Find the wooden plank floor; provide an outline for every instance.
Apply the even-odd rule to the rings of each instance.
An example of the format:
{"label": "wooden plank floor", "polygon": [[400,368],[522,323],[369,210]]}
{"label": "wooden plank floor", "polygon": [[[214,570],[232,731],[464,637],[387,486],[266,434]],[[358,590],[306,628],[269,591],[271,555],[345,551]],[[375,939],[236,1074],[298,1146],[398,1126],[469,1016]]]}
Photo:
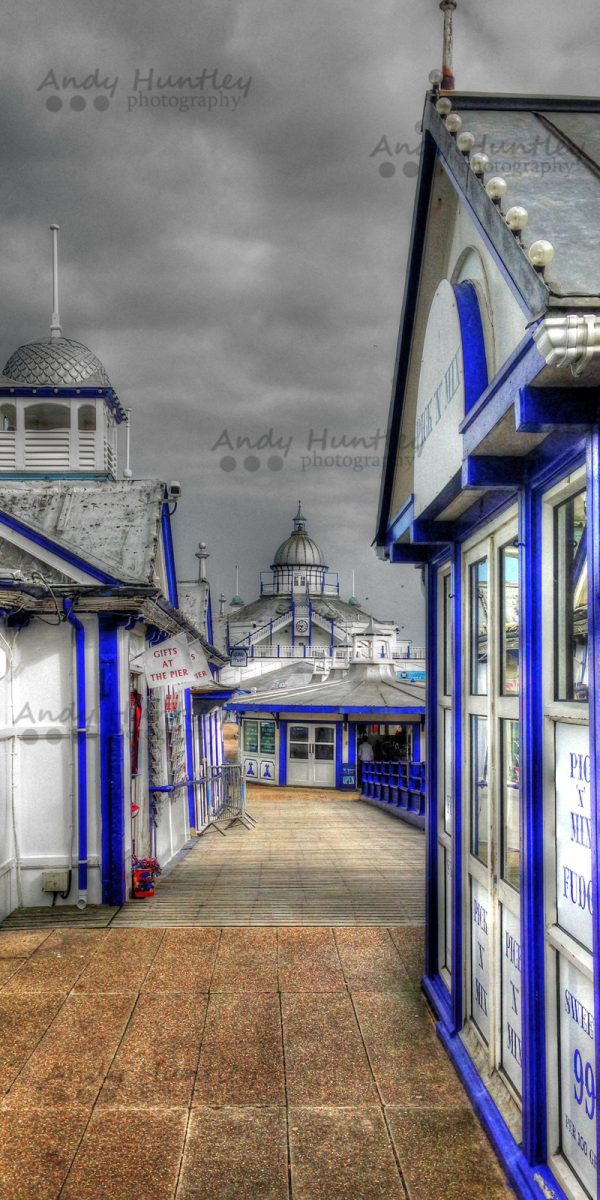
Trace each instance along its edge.
{"label": "wooden plank floor", "polygon": [[297,789],[253,788],[249,789],[248,808],[258,822],[252,831],[236,823],[224,837],[212,829],[188,847],[175,866],[158,881],[155,897],[127,903],[112,919],[112,926],[320,926],[421,924],[424,920],[424,833],[342,792]]}

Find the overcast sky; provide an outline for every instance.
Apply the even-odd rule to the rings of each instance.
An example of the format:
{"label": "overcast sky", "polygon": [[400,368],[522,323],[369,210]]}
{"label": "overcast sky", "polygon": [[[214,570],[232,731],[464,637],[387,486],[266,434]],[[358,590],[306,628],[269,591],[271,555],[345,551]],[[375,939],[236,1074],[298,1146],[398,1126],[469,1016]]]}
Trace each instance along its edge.
{"label": "overcast sky", "polygon": [[[421,590],[415,569],[379,563],[372,549],[380,475],[415,184],[419,122],[429,70],[441,62],[441,15],[434,0],[53,0],[7,0],[4,6],[0,103],[3,127],[1,191],[3,314],[3,363],[18,344],[48,334],[51,308],[49,221],[60,223],[62,332],[89,345],[101,358],[124,405],[132,408],[133,473],[182,481],[183,497],[174,522],[179,576],[194,576],[197,541],[207,541],[214,594],[234,595],[234,563],[240,563],[240,590],[246,602],[257,596],[258,576],[289,531],[298,498],[331,568],[340,570],[343,596],[350,595],[353,566],[358,597],[379,616],[393,616],[418,643],[424,638]],[[596,94],[597,71],[596,0],[460,0],[455,20],[456,85],[467,90]],[[318,462],[337,455],[361,458],[362,469]],[[409,147],[391,158],[376,150],[383,140]],[[338,444],[362,438],[353,449]]]}

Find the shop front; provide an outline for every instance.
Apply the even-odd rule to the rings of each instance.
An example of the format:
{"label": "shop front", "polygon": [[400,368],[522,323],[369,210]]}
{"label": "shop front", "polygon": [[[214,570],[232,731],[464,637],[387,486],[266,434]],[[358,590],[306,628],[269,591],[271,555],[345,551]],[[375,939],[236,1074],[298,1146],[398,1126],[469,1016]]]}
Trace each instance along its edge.
{"label": "shop front", "polygon": [[519,1197],[598,1197],[596,1104],[598,991],[597,845],[600,763],[596,752],[600,661],[600,421],[597,328],[600,256],[581,254],[581,230],[600,208],[598,169],[585,167],[573,146],[585,135],[597,145],[600,104],[570,101],[452,95],[452,107],[475,137],[495,135],[507,148],[536,133],[543,120],[573,170],[547,186],[525,177],[517,160],[504,164],[510,196],[528,208],[532,237],[556,243],[556,262],[543,273],[523,247],[459,149],[433,93],[426,99],[424,145],[390,426],[377,536],[380,553],[394,563],[415,563],[427,582],[427,906],[425,991],[437,1015],[438,1029]]}

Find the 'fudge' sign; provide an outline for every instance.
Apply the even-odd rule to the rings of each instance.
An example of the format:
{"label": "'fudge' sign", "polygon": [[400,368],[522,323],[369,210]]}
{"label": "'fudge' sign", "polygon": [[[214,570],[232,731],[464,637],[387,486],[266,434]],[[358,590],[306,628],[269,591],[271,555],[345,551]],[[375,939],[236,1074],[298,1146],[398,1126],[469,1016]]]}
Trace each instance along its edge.
{"label": "'fudge' sign", "polygon": [[588,950],[592,952],[592,914],[593,908],[591,839],[589,727],[558,722],[556,726],[556,824],[557,906],[558,924]]}

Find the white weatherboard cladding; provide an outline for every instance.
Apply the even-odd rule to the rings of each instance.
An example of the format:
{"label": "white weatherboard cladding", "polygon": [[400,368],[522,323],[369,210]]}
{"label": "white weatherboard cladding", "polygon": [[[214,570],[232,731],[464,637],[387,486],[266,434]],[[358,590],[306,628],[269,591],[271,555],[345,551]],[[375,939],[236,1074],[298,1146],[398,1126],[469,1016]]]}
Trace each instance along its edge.
{"label": "white weatherboard cladding", "polygon": [[490,905],[488,891],[473,877],[471,883],[471,1015],[484,1039],[489,1044],[490,1030],[489,1008],[490,986]]}
{"label": "white weatherboard cladding", "polygon": [[447,280],[442,280],[437,289],[431,306],[426,330],[418,389],[415,426],[414,501],[415,517],[421,513],[460,469],[462,461],[462,438],[459,432],[459,426],[465,414],[464,370],[460,320],[453,288]]}
{"label": "white weatherboard cladding", "polygon": [[593,984],[575,966],[561,957],[559,974],[560,1096],[561,1126],[561,1147],[563,1155],[591,1195],[596,1195],[596,1142],[595,1119],[596,1107],[594,1007]]}
{"label": "white weatherboard cladding", "polygon": [[522,1027],[521,1004],[521,975],[522,963],[520,921],[509,909],[502,907],[502,935],[501,958],[502,987],[502,1067],[520,1095],[522,1090]]}
{"label": "white weatherboard cladding", "polygon": [[589,727],[558,722],[556,726],[556,852],[558,924],[592,953],[592,867],[591,844]]}

